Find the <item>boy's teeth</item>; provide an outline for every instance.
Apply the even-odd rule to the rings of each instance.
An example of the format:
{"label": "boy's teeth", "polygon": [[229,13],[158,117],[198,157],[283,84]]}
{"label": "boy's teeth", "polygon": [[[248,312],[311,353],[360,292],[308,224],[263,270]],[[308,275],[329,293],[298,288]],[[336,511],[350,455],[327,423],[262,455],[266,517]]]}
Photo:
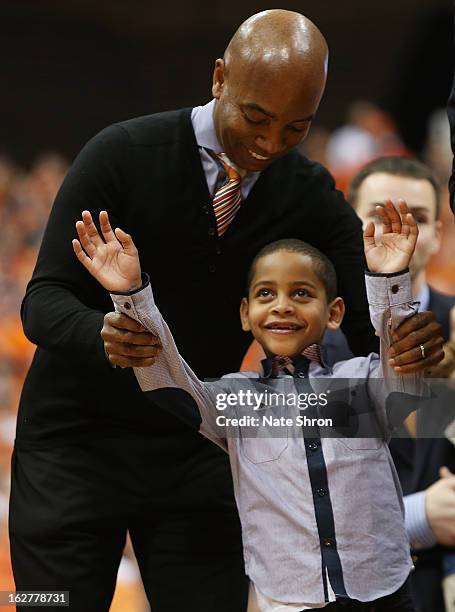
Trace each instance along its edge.
{"label": "boy's teeth", "polygon": [[255,158],[262,161],[268,160],[270,158],[262,156],[250,150],[249,149],[249,153]]}

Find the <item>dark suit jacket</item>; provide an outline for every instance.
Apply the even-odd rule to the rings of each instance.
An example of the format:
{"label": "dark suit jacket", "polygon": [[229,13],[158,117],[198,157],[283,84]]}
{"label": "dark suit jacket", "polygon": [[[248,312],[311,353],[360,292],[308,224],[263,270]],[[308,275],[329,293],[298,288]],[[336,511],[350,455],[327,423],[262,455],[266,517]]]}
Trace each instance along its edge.
{"label": "dark suit jacket", "polygon": [[292,151],[272,164],[261,175],[227,232],[218,240],[214,214],[190,118],[191,108],[139,118],[109,127],[93,138],[79,154],[66,178],[54,204],[33,275],[21,309],[26,336],[38,345],[22,394],[18,418],[17,439],[18,445],[61,444],[84,436],[121,435],[125,428],[150,435],[180,431],[186,427],[165,411],[153,410],[140,392],[132,369],[111,369],[105,357],[100,336],[104,313],[113,309],[109,296],[85,270],[72,251],[71,240],[75,235],[74,225],[84,209],[90,209],[96,219],[100,209],[107,209],[113,222],[132,234],[139,251],[143,270],[150,274],[158,306],[171,329],[182,354],[200,377],[215,377],[239,369],[240,361],[251,339],[240,328],[238,312],[248,266],[256,252],[267,243],[286,237],[301,238],[322,249],[333,261],[338,272],[340,293],[346,298],[348,314],[344,328],[355,353],[366,354],[376,346],[369,318],[363,279],[364,261],[360,222],[324,168]]}
{"label": "dark suit jacket", "polygon": [[[444,464],[455,472],[455,449],[447,439],[441,439],[418,437],[414,440],[408,437],[391,439],[390,448],[404,494],[407,495],[424,490],[439,479],[439,468]],[[416,569],[411,575],[411,587],[416,602],[420,607],[418,612],[438,612],[444,610],[441,587],[442,573],[441,565],[442,555],[449,551],[439,545],[427,551],[413,551],[413,557]],[[444,339],[448,341],[450,333],[450,311],[455,302],[455,296],[446,295],[430,288],[430,299],[428,308],[434,315],[442,327]],[[329,363],[353,357],[342,333],[326,333],[324,344],[325,355]],[[417,421],[418,431],[426,428],[423,415],[418,414]],[[406,435],[404,427],[399,436]],[[449,397],[447,401],[454,401]]]}

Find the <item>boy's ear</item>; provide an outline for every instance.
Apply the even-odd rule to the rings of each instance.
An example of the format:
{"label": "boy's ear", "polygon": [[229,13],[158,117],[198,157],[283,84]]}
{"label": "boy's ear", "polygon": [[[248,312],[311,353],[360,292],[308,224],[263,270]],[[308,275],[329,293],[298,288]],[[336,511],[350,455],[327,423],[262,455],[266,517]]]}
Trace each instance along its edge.
{"label": "boy's ear", "polygon": [[245,331],[251,331],[251,327],[250,327],[248,315],[249,311],[249,304],[247,298],[243,297],[240,306],[240,315],[242,330]]}
{"label": "boy's ear", "polygon": [[328,306],[329,314],[329,318],[327,324],[327,329],[334,330],[338,329],[344,317],[345,310],[345,306],[344,301],[341,297],[336,297]]}

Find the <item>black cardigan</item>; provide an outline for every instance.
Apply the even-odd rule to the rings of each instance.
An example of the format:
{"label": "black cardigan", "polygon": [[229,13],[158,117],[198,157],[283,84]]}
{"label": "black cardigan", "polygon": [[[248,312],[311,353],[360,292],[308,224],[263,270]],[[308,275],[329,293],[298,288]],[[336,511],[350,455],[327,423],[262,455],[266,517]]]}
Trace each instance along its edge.
{"label": "black cardigan", "polygon": [[143,270],[150,274],[156,300],[184,357],[200,377],[215,377],[237,369],[251,338],[240,329],[238,312],[248,266],[256,251],[269,242],[286,237],[302,238],[324,251],[334,262],[339,280],[339,291],[348,304],[344,330],[355,354],[366,354],[377,347],[370,323],[364,286],[364,261],[360,221],[334,185],[332,178],[321,165],[308,161],[294,150],[272,164],[261,175],[228,231],[218,240],[213,211],[190,118],[191,108],[134,119],[106,128],[84,147],[69,171],[54,204],[33,275],[21,309],[26,336],[38,347],[23,389],[18,420],[17,440],[19,444],[56,444],[87,435],[104,435],[127,428],[148,433],[180,430],[185,427],[164,411],[154,410],[142,396],[131,369],[112,369],[107,362],[100,334],[104,313],[113,310],[109,295],[92,279],[75,257],[70,242],[75,236],[74,224],[86,208],[96,217],[100,209],[107,209],[112,222],[132,234],[139,251]]}

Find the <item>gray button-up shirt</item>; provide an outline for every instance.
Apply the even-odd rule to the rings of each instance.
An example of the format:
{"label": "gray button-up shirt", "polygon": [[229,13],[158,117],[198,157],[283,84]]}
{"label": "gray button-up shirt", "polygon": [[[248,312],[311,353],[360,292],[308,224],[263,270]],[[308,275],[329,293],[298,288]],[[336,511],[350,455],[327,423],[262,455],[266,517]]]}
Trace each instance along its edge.
{"label": "gray button-up shirt", "polygon": [[[402,320],[416,311],[412,301],[409,273],[397,275],[365,275],[372,322],[381,339],[381,358],[374,354],[338,363],[331,369],[313,361],[309,364],[307,381],[290,377],[265,379],[257,372],[233,374],[213,382],[201,382],[178,352],[171,333],[157,308],[149,285],[130,296],[112,295],[116,310],[136,319],[159,338],[163,348],[152,368],[134,368],[142,391],[166,402],[166,408],[178,412],[183,391],[186,397],[185,406],[193,405],[199,420],[200,432],[229,453],[236,500],[241,520],[246,571],[260,592],[279,602],[320,604],[329,600],[327,579],[336,595],[368,602],[394,592],[403,584],[412,567],[404,524],[401,488],[387,445],[390,428],[385,399],[392,392],[419,394],[423,384],[420,374],[397,377],[387,363],[392,331]],[[298,418],[307,414],[289,399],[305,390],[316,394],[319,404],[310,414],[318,416],[338,378],[347,381],[349,397],[355,398],[358,423],[371,418],[371,412],[363,408],[369,399],[374,408],[376,435],[370,429],[359,427],[366,437],[321,437],[316,426],[305,430]],[[269,401],[272,392],[280,392],[280,399],[272,405]],[[248,390],[254,403],[245,405]]]}

